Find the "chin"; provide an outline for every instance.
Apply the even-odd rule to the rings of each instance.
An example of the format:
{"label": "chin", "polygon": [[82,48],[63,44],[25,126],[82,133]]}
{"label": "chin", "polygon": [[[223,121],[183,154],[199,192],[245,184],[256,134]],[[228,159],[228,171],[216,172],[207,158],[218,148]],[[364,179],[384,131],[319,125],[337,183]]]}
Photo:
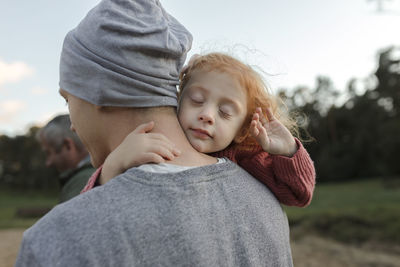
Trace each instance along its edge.
{"label": "chin", "polygon": [[190,142],[190,143],[195,150],[202,153],[207,153],[202,145],[195,142]]}
{"label": "chin", "polygon": [[202,144],[191,143],[191,144],[195,150],[201,153],[211,153],[215,151],[210,151],[210,148],[209,150],[206,146],[205,148]]}

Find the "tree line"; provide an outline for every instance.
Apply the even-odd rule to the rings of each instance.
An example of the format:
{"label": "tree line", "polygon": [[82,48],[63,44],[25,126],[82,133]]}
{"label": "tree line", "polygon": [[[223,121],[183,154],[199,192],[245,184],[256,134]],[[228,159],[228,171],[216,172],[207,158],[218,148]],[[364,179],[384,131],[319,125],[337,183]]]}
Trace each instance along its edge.
{"label": "tree line", "polygon": [[[315,88],[304,87],[300,86],[290,90],[280,89],[279,93],[287,105],[290,111],[297,115],[298,123],[303,125],[303,137],[312,141],[304,143],[314,161],[319,182],[330,181],[337,181],[379,176],[390,177],[400,177],[400,165],[397,160],[397,153],[400,149],[400,47],[392,46],[378,52],[377,68],[373,75],[362,80],[356,79],[350,80],[344,91],[337,90],[331,80],[327,77],[317,77],[317,82]],[[47,189],[57,188],[57,175],[55,171],[45,167],[45,158],[35,137],[38,127],[33,127],[24,135],[12,137],[0,134],[0,185],[16,188]]]}
{"label": "tree line", "polygon": [[25,135],[19,135],[14,137],[10,137],[6,135],[0,135],[0,186],[3,187],[19,189],[31,189],[54,190],[58,190],[58,176],[55,170],[45,167],[45,157],[36,138],[36,134],[39,129],[38,127],[31,127]]}
{"label": "tree line", "polygon": [[[400,175],[400,167],[397,156],[400,146],[400,47],[393,47],[382,49],[378,54],[377,68],[373,75],[363,80],[354,79],[350,80],[345,92],[339,92],[334,86],[330,79],[326,77],[318,77],[316,87],[312,89],[303,87],[296,88],[290,95],[286,95],[286,91],[280,91],[290,110],[306,114],[305,129],[315,140],[305,145],[315,163],[318,181],[335,181],[379,176],[388,177],[396,177]],[[339,96],[346,96],[341,100]]]}

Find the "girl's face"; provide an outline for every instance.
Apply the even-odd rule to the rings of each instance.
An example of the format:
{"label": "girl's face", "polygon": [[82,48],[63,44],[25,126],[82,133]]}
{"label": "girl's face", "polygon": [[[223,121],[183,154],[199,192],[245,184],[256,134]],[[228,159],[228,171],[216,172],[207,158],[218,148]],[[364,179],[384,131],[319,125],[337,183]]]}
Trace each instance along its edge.
{"label": "girl's face", "polygon": [[191,145],[199,152],[208,153],[219,151],[227,147],[238,135],[247,114],[247,96],[244,89],[240,85],[238,81],[227,74],[215,71],[211,71],[195,70],[186,85],[181,96],[178,112],[178,117],[181,125]]}

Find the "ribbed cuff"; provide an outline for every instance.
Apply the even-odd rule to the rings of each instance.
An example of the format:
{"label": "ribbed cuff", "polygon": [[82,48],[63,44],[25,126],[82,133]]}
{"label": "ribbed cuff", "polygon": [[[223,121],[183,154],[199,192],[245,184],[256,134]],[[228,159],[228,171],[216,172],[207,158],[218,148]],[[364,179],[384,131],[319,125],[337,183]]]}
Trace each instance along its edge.
{"label": "ribbed cuff", "polygon": [[[304,184],[309,184],[310,182],[314,183],[310,179],[314,179],[315,174],[314,167],[313,163],[308,153],[302,144],[298,139],[295,139],[298,149],[292,157],[288,157],[279,155],[275,155],[269,154],[273,159],[273,166],[275,174],[280,177],[286,179],[288,184],[297,184],[300,186],[304,186]],[[309,179],[308,181],[303,181],[299,178],[299,174],[301,174],[301,177]]]}

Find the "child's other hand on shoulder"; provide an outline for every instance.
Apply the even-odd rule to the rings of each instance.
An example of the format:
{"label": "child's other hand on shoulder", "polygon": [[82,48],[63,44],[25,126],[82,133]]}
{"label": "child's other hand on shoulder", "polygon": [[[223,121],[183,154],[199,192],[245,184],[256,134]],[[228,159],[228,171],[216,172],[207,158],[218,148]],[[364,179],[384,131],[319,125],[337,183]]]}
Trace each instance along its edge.
{"label": "child's other hand on shoulder", "polygon": [[100,183],[103,184],[130,168],[139,166],[148,163],[162,163],[168,160],[172,160],[177,156],[179,156],[180,152],[168,138],[162,134],[158,133],[150,133],[154,126],[154,122],[152,121],[147,123],[139,125],[136,129],[126,136],[122,143],[108,155],[103,166],[100,178]]}
{"label": "child's other hand on shoulder", "polygon": [[271,154],[280,155],[290,157],[294,155],[297,150],[297,146],[296,142],[294,138],[288,129],[278,120],[274,116],[269,108],[266,108],[267,119],[264,115],[260,107],[258,107],[253,115],[253,117],[250,126],[250,133],[256,140],[263,149],[265,151]]}

